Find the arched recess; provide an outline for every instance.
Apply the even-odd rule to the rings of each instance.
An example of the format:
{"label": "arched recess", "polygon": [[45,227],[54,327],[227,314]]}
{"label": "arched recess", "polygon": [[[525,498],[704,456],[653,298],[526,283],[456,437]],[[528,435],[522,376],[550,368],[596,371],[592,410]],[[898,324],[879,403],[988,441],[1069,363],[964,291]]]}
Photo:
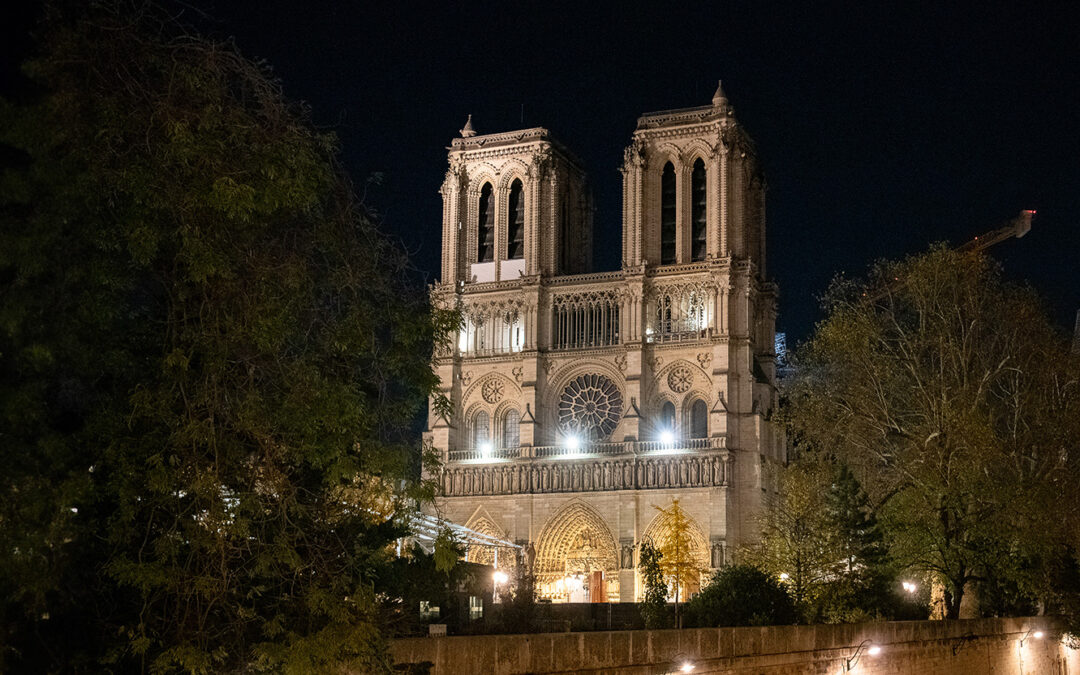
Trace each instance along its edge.
{"label": "arched recess", "polygon": [[[504,541],[508,539],[507,533],[503,531],[485,514],[477,513],[467,524],[468,528],[478,533]],[[496,566],[496,547],[471,544],[467,547],[466,556],[466,561],[482,564]],[[516,556],[513,548],[500,548],[497,555],[498,561],[497,568],[506,570],[516,567]]]}
{"label": "arched recess", "polygon": [[673,163],[667,162],[661,172],[660,188],[660,263],[665,265],[677,263],[676,238],[677,224],[676,220],[677,184],[676,173]]}
{"label": "arched recess", "polygon": [[708,406],[704,398],[699,396],[694,396],[688,399],[688,403],[686,411],[686,422],[685,426],[688,438],[695,439],[703,439],[708,437],[708,421],[709,413]]}
{"label": "arched recess", "polygon": [[565,579],[576,575],[591,580],[598,571],[602,575],[606,597],[618,597],[618,550],[610,529],[601,516],[592,508],[580,501],[575,501],[565,506],[549,519],[537,540],[535,572],[538,592],[541,597],[559,600],[567,600],[567,593],[563,583]]}
{"label": "arched recess", "polygon": [[[708,541],[697,522],[683,509],[684,513],[689,522],[687,532],[690,543],[690,554],[700,572],[697,583],[683,589],[682,597],[686,599],[699,588],[709,568],[710,562]],[[662,549],[669,544],[673,536],[673,519],[670,513],[658,512],[644,532],[643,539],[649,540],[658,548]]]}

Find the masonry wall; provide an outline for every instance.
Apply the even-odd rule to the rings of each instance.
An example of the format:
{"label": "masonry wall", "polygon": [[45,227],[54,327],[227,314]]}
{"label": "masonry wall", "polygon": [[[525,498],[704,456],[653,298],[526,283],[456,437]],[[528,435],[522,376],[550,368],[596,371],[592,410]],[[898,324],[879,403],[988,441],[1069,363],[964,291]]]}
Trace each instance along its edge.
{"label": "masonry wall", "polygon": [[[846,672],[863,675],[914,673],[922,675],[1080,675],[1080,653],[1061,644],[1054,621],[1046,617],[874,623],[845,625],[631,631],[401,639],[390,642],[395,663],[431,664],[431,674],[488,673],[499,675],[555,673],[603,673],[617,675],[677,673],[684,663],[692,663],[694,675],[708,674],[745,675],[841,675]],[[848,672],[844,663],[866,639],[882,647],[878,655],[863,654]],[[1043,629],[1045,636],[1037,640],[1029,632]]]}

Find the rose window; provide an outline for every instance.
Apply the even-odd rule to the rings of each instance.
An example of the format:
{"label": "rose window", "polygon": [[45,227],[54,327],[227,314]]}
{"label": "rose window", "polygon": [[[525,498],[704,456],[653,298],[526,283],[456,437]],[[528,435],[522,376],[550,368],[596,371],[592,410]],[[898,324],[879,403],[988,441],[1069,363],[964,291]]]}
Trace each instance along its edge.
{"label": "rose window", "polygon": [[677,393],[683,393],[689,389],[693,380],[693,373],[688,367],[680,366],[672,371],[668,377],[668,385],[671,390]]}
{"label": "rose window", "polygon": [[484,383],[481,391],[483,399],[489,403],[496,403],[503,397],[503,385],[501,381],[493,378]]}
{"label": "rose window", "polygon": [[567,385],[561,395],[558,408],[558,424],[563,431],[577,433],[589,439],[600,439],[609,437],[622,417],[622,397],[620,392],[611,380],[600,374],[586,374],[576,378]]}

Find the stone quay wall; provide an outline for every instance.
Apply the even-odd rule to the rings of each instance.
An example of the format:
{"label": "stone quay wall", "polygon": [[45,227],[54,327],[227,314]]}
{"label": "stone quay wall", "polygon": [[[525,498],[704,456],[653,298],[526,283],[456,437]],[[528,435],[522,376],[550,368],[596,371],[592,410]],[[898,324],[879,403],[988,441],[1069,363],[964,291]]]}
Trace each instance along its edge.
{"label": "stone quay wall", "polygon": [[[1062,643],[1056,622],[1050,617],[1021,618],[867,623],[863,624],[652,630],[414,638],[392,640],[390,650],[396,664],[415,664],[410,672],[429,672],[433,675],[479,674],[507,675],[557,673],[600,673],[616,675],[676,674],[687,663],[693,665],[692,674],[759,675],[892,675],[912,673],[923,675],[1080,675],[1080,654]],[[866,651],[871,643],[882,648],[875,656]],[[863,649],[855,663],[847,664],[862,644]],[[1033,637],[1036,630],[1043,631],[1042,638]]]}

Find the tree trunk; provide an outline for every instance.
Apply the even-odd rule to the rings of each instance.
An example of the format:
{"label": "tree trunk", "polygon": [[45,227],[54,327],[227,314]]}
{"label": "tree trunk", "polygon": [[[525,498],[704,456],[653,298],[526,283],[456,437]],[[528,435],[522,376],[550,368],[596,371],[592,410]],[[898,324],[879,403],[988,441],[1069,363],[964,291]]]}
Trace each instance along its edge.
{"label": "tree trunk", "polygon": [[950,620],[959,619],[960,607],[964,593],[964,581],[957,584],[954,580],[953,586],[957,589],[955,593],[949,590],[948,586],[944,587],[945,618]]}

